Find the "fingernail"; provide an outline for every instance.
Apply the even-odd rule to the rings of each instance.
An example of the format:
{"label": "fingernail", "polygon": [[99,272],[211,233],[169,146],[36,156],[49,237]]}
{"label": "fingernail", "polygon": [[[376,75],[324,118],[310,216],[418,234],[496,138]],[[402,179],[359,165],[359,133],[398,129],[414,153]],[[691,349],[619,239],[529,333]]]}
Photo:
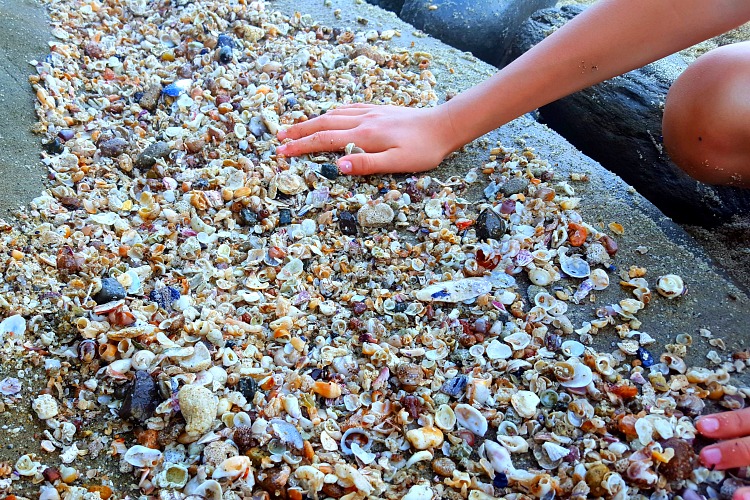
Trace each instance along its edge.
{"label": "fingernail", "polygon": [[286,138],[286,130],[279,130],[277,133],[277,138],[280,140],[282,140]]}
{"label": "fingernail", "polygon": [[721,462],[722,456],[720,449],[712,446],[702,449],[700,455],[702,460],[705,465],[717,465]]}
{"label": "fingernail", "polygon": [[701,430],[705,432],[713,432],[719,429],[719,423],[718,419],[711,417],[704,417],[699,420]]}
{"label": "fingernail", "polygon": [[338,163],[339,171],[340,169],[341,173],[348,174],[352,172],[352,166],[351,162],[347,161],[342,161]]}
{"label": "fingernail", "polygon": [[286,146],[284,145],[279,145],[281,146],[277,146],[276,151],[277,154],[284,154],[286,150]]}

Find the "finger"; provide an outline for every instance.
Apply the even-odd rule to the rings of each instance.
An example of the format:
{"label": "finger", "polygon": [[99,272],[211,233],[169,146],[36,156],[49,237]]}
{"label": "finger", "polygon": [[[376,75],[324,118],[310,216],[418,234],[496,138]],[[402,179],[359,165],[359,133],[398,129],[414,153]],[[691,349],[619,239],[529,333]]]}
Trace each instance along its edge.
{"label": "finger", "polygon": [[342,116],[342,115],[349,116],[357,116],[368,113],[371,109],[371,107],[357,107],[344,106],[336,108],[330,110],[321,116],[332,115],[337,116],[335,115]]}
{"label": "finger", "polygon": [[700,458],[703,464],[707,467],[714,467],[721,470],[746,466],[750,463],[750,437],[723,441],[703,448],[700,453]]}
{"label": "finger", "polygon": [[708,415],[699,419],[696,426],[700,433],[707,437],[715,439],[724,439],[733,438],[750,434],[750,408],[732,411]]}
{"label": "finger", "polygon": [[421,166],[417,167],[396,158],[393,150],[386,150],[386,151],[374,153],[363,153],[345,156],[339,159],[337,163],[341,172],[345,174],[362,176],[367,175],[393,173],[412,173],[429,169],[429,166]]}
{"label": "finger", "polygon": [[354,128],[360,123],[354,116],[325,114],[308,121],[302,122],[284,130],[280,130],[277,134],[278,140],[291,139],[300,139],[318,132],[328,130],[348,130]]}
{"label": "finger", "polygon": [[733,496],[733,500],[750,500],[750,488],[746,487],[736,490]]}
{"label": "finger", "polygon": [[318,132],[296,140],[294,140],[276,148],[276,153],[290,157],[299,156],[304,154],[318,152],[330,152],[343,150],[350,141],[351,133],[345,130],[327,130]]}

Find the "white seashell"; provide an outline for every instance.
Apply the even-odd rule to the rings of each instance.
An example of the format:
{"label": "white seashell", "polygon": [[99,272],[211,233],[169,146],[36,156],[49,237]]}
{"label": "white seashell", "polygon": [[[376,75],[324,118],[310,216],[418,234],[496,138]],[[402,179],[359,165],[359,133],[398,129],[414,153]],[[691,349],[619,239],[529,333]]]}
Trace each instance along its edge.
{"label": "white seashell", "polygon": [[54,486],[41,486],[38,499],[41,500],[60,500],[60,494]]}
{"label": "white seashell", "polygon": [[20,315],[16,314],[5,319],[0,323],[0,339],[4,338],[7,333],[13,338],[21,338],[25,335],[26,327],[26,320]]}
{"label": "white seashell", "polygon": [[559,382],[563,387],[574,388],[580,388],[588,386],[593,380],[593,372],[589,367],[580,362],[576,362],[573,376],[570,380]]}
{"label": "white seashell", "polygon": [[541,268],[533,268],[528,271],[529,278],[532,283],[538,286],[547,286],[551,284],[553,280],[553,276],[548,270]]}
{"label": "white seashell", "polygon": [[106,368],[106,374],[110,377],[117,379],[122,379],[127,378],[126,373],[129,372],[132,366],[132,359],[117,359],[109,364]]}
{"label": "white seashell", "polygon": [[452,408],[447,404],[442,404],[437,410],[434,418],[436,426],[442,429],[447,431],[451,431],[454,427],[457,421],[456,416]]}
{"label": "white seashell", "polygon": [[[351,445],[352,453],[358,458],[366,465],[373,463],[377,457],[377,455],[364,450],[358,443],[354,442]],[[425,453],[425,451],[421,451],[414,455],[418,455],[420,453]],[[432,459],[432,454],[426,451],[430,456]],[[414,458],[414,456],[411,457]]]}
{"label": "white seashell", "polygon": [[478,277],[471,277],[430,285],[414,293],[417,300],[428,302],[449,302],[454,303],[472,299],[488,293],[492,290],[492,285],[490,281],[484,278]]}
{"label": "white seashell", "polygon": [[536,413],[540,400],[538,396],[534,393],[529,391],[519,391],[511,397],[511,402],[514,408],[521,417],[528,418],[532,418]]}
{"label": "white seashell", "polygon": [[499,473],[503,473],[507,474],[515,468],[512,462],[510,454],[507,448],[493,441],[488,440],[484,442],[485,453],[495,471]]}
{"label": "white seashell", "polygon": [[654,428],[651,422],[646,418],[639,418],[636,422],[634,426],[639,440],[641,444],[646,445],[652,441]]}
{"label": "white seashell", "polygon": [[138,370],[148,370],[156,357],[156,354],[150,351],[146,350],[139,350],[133,354],[132,359],[131,357],[132,363],[131,364],[133,369]]}
{"label": "white seashell", "polygon": [[419,484],[411,487],[407,493],[401,500],[432,500],[435,496],[434,492],[429,485],[425,484]]}
{"label": "white seashell", "polygon": [[421,461],[429,461],[433,459],[433,455],[430,451],[426,450],[415,452],[412,456],[407,462],[405,466],[407,468],[411,467],[414,464]]}
{"label": "white seashell", "polygon": [[193,347],[193,353],[187,357],[180,359],[179,363],[181,367],[190,372],[196,373],[208,369],[212,363],[211,355],[205,343],[201,342],[197,342]]}
{"label": "white seashell", "polygon": [[277,275],[277,279],[283,281],[287,281],[294,278],[298,276],[302,273],[303,269],[303,262],[298,258],[292,258],[281,270]]}
{"label": "white seashell", "polygon": [[181,489],[187,484],[189,477],[188,468],[181,464],[166,463],[163,470],[155,477],[154,482],[155,485],[162,488],[175,489]]}
{"label": "white seashell", "polygon": [[284,397],[283,404],[285,411],[293,418],[298,419],[302,417],[302,415],[299,404],[299,401],[297,397],[293,395],[288,395]]}
{"label": "white seashell", "polygon": [[667,298],[672,299],[676,298],[684,294],[686,290],[683,280],[679,275],[670,274],[659,277],[656,287],[659,294]]}
{"label": "white seashell", "polygon": [[582,355],[585,351],[585,346],[581,343],[577,341],[572,340],[568,340],[563,342],[561,346],[561,350],[563,354],[569,357],[578,357]]}
{"label": "white seashell", "polygon": [[178,394],[178,398],[181,412],[187,424],[185,429],[188,434],[193,436],[200,435],[209,430],[217,414],[218,400],[208,388],[198,385],[189,384],[182,387]]}
{"label": "white seashell", "polygon": [[481,412],[472,406],[464,403],[456,405],[454,411],[457,422],[460,426],[481,437],[484,436],[488,429],[488,425],[487,420]]}
{"label": "white seashell", "polygon": [[250,458],[244,455],[238,455],[226,459],[215,469],[211,477],[215,480],[220,479],[224,479],[235,480],[241,478],[249,478],[252,474],[252,466]]}
{"label": "white seashell", "polygon": [[328,432],[324,430],[320,434],[319,440],[323,449],[327,451],[338,451],[338,444]]}
{"label": "white seashell", "polygon": [[37,414],[40,419],[43,420],[49,419],[55,417],[58,413],[58,403],[52,395],[48,394],[43,394],[35,398],[32,404],[32,408]]}
{"label": "white seashell", "polygon": [[307,189],[307,187],[302,177],[289,171],[283,171],[278,174],[272,182],[274,182],[280,192],[289,195],[299,194]]}
{"label": "white seashell", "polygon": [[488,358],[492,360],[501,359],[509,359],[512,355],[512,349],[508,345],[497,340],[498,339],[493,339],[489,344],[486,349],[486,354]]}
{"label": "white seashell", "polygon": [[517,332],[510,335],[506,336],[503,340],[511,346],[513,350],[521,350],[526,348],[531,342],[531,337],[528,333],[524,332]]}
{"label": "white seashell", "polygon": [[609,285],[609,277],[603,269],[598,268],[591,271],[590,278],[593,284],[593,289],[598,291],[606,289]]}
{"label": "white seashell", "polygon": [[569,449],[554,443],[550,442],[545,442],[542,447],[551,461],[554,462],[561,460],[566,457],[571,453]]}
{"label": "white seashell", "polygon": [[670,422],[664,418],[656,417],[652,419],[652,425],[655,431],[660,435],[662,439],[668,439],[674,436],[674,429]]}
{"label": "white seashell", "polygon": [[155,467],[160,464],[163,458],[163,455],[161,451],[140,445],[135,445],[126,452],[123,458],[127,463],[135,467],[145,467],[150,468]]}
{"label": "white seashell", "polygon": [[578,255],[574,255],[568,258],[563,248],[558,254],[562,271],[569,276],[576,278],[587,278],[591,273],[590,264]]}
{"label": "white seashell", "polygon": [[439,198],[433,198],[428,201],[424,206],[424,211],[427,218],[432,219],[440,219],[443,215],[443,206],[444,200]]}
{"label": "white seashell", "polygon": [[40,472],[41,463],[33,461],[29,455],[22,455],[17,461],[15,465],[15,469],[18,474],[22,476],[33,476]]}
{"label": "white seashell", "polygon": [[517,436],[497,435],[497,441],[506,448],[511,453],[524,453],[528,451],[529,447],[528,442],[521,436]]}

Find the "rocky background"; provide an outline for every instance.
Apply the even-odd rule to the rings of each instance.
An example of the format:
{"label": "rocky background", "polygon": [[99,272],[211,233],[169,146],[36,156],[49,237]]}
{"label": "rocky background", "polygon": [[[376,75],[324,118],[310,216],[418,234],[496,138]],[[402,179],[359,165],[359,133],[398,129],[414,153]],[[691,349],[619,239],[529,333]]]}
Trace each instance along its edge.
{"label": "rocky background", "polygon": [[[564,137],[583,152],[623,178],[667,215],[683,226],[705,246],[706,250],[718,264],[726,268],[746,290],[750,285],[750,190],[710,185],[696,181],[672,163],[662,146],[661,124],[664,101],[669,87],[690,62],[709,50],[727,44],[750,39],[750,23],[730,32],[643,67],[584,90],[540,108],[535,116]],[[499,68],[508,64],[585,9],[593,0],[579,2],[546,0],[494,0],[478,4],[468,0],[368,0],[373,4],[395,13],[402,19],[424,32]]]}

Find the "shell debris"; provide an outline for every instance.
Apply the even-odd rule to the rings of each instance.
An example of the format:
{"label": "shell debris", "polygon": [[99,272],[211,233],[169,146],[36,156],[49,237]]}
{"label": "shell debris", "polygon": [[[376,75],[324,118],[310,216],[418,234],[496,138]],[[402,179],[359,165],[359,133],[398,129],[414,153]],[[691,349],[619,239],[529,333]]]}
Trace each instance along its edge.
{"label": "shell debris", "polygon": [[[705,396],[729,408],[744,406],[747,389],[728,383],[749,357],[726,360],[721,339],[711,334],[710,368],[688,367],[683,361],[693,342],[685,333],[659,353],[638,315],[657,300],[680,309],[686,289],[681,277],[621,262],[630,228],[586,221],[578,210],[588,201],[556,176],[552,164],[529,149],[491,146],[486,164],[460,179],[421,176],[349,178],[336,170],[336,153],[286,159],[277,153],[277,132],[342,104],[378,103],[429,108],[439,102],[429,53],[388,48],[397,31],[323,26],[304,13],[287,16],[262,1],[177,0],[166,7],[141,0],[113,2],[59,0],[48,4],[57,39],[29,79],[37,96],[38,132],[45,135],[49,188],[33,201],[18,228],[4,224],[0,240],[1,288],[0,354],[19,370],[1,382],[4,406],[28,405],[44,424],[38,445],[30,442],[11,465],[0,467],[0,489],[40,486],[41,498],[104,498],[135,483],[143,498],[248,498],[264,494],[276,498],[508,498],[663,497],[698,482],[720,489],[723,474],[694,467],[690,449]],[[103,470],[78,471],[82,456],[121,470],[123,484],[105,484]],[[47,378],[43,391],[30,395],[24,368],[43,365]],[[598,294],[614,279],[626,288],[613,304],[601,304]],[[593,335],[613,335],[612,352],[598,352],[589,344]],[[469,183],[484,184],[485,200],[467,200]],[[573,324],[573,310],[593,313],[583,324]]]}

